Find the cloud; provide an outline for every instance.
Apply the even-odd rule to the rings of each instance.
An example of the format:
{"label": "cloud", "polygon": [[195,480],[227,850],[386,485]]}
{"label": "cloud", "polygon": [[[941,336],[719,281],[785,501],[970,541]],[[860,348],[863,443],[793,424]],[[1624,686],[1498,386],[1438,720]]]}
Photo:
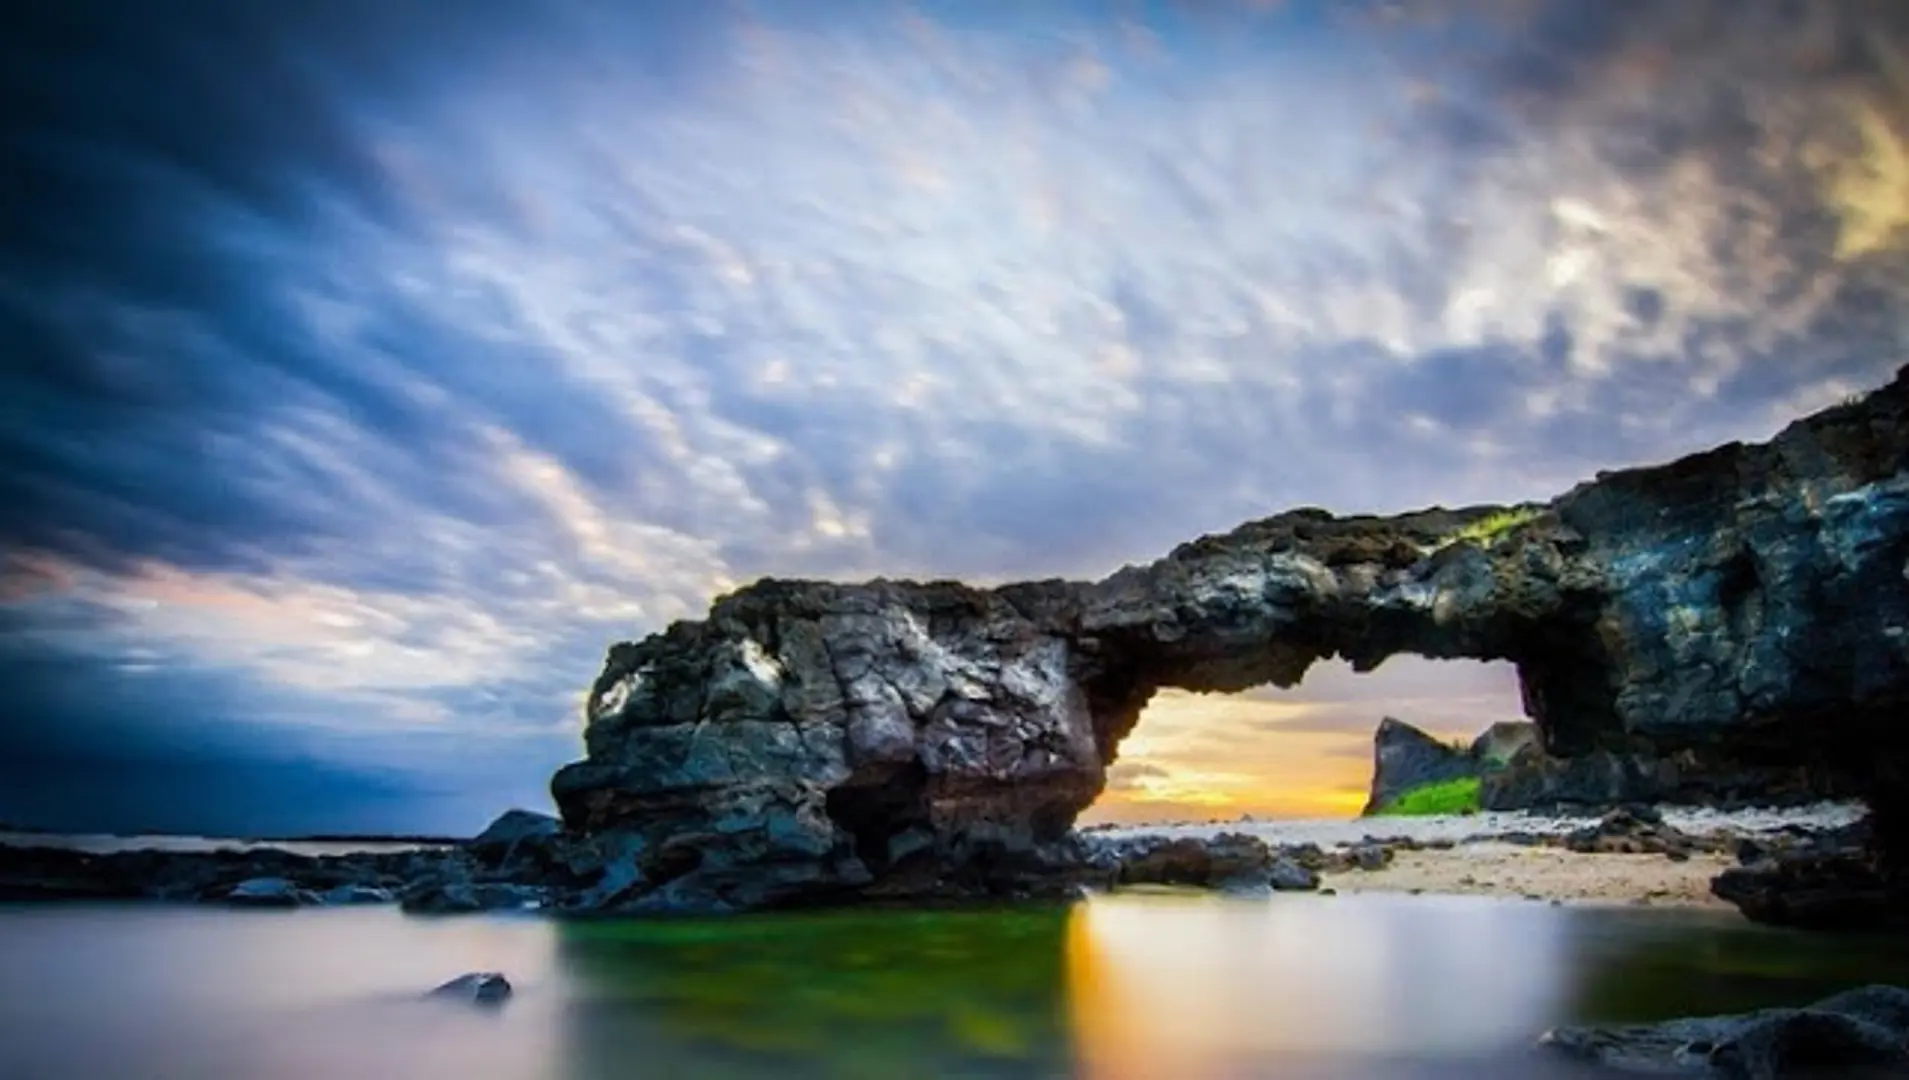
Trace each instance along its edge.
{"label": "cloud", "polygon": [[[103,1],[36,10],[0,46],[0,91],[31,106],[9,115],[0,156],[13,185],[0,215],[0,605],[9,642],[105,670],[128,661],[231,695],[252,749],[325,731],[340,755],[494,783],[441,748],[560,738],[607,644],[698,613],[713,595],[759,575],[1092,576],[1291,504],[1368,511],[1549,496],[1591,472],[1752,436],[1886,376],[1904,343],[1904,17],[1886,4],[1746,5],[1675,3],[1425,5],[1396,20],[1215,4],[1188,15],[849,6],[759,11],[730,6],[206,2],[161,21]],[[1308,710],[1252,719],[1289,738],[1366,735],[1379,709],[1458,729],[1499,717],[1507,683],[1468,689],[1421,672],[1372,698],[1353,685],[1299,688]],[[8,722],[19,745],[53,738],[51,718],[27,709]],[[1180,763],[1175,776],[1225,786],[1212,760]]]}
{"label": "cloud", "polygon": [[1171,776],[1170,771],[1162,766],[1148,762],[1131,761],[1115,763],[1108,771],[1108,789],[1115,792],[1128,791],[1144,791],[1147,780],[1165,780]]}

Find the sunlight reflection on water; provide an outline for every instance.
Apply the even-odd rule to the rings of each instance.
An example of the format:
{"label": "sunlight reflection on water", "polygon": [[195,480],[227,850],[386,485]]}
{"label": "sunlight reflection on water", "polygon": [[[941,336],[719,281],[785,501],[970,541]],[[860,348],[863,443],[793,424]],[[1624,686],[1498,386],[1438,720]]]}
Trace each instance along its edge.
{"label": "sunlight reflection on water", "polygon": [[[530,917],[409,918],[389,908],[253,912],[117,904],[0,908],[0,1077],[166,1080],[364,1076],[579,1080],[616,1077],[1090,1077],[1096,1080],[1245,1077],[1533,1077],[1532,1036],[1565,1019],[1628,1019],[1805,1000],[1859,980],[1909,981],[1904,948],[1780,935],[1711,914],[1561,908],[1475,898],[1278,896],[1258,902],[1197,895],[1126,894],[1055,910],[840,912],[662,923],[549,921]],[[418,997],[440,981],[479,968],[506,971],[518,993],[498,1011],[450,1007]]]}
{"label": "sunlight reflection on water", "polygon": [[1142,905],[1115,900],[1081,906],[1069,933],[1069,978],[1082,1057],[1096,1078],[1203,1075],[1240,1060],[1281,1055],[1467,1055],[1524,1045],[1556,1014],[1567,944],[1555,914],[1545,907],[1383,898],[1346,903],[1322,897],[1283,897],[1266,904],[1233,903],[1202,897],[1160,897]]}

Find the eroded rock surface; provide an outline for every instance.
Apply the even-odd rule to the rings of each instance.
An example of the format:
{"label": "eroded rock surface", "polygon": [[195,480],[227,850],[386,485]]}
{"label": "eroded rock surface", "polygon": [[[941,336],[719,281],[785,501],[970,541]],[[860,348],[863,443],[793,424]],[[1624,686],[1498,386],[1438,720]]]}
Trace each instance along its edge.
{"label": "eroded rock surface", "polygon": [[1768,445],[1731,444],[1660,467],[1605,474],[1547,504],[1348,518],[1304,508],[1185,544],[1160,560],[1092,583],[1048,581],[981,589],[950,582],[841,584],[768,579],[718,599],[708,616],[614,648],[588,698],[587,759],[561,769],[552,786],[567,826],[585,834],[619,834],[628,848],[616,904],[731,908],[821,902],[865,895],[943,895],[1023,888],[1049,863],[1077,813],[1099,793],[1122,740],[1160,687],[1229,693],[1266,683],[1292,687],[1316,659],[1338,656],[1367,671],[1393,654],[1513,661],[1546,752],[1561,756],[1726,747],[1733,756],[1835,775],[1871,799],[1883,847],[1902,850],[1907,735],[1896,719],[1909,696],[1909,424],[1909,382],[1903,376],[1874,394],[1792,425]]}
{"label": "eroded rock surface", "polygon": [[1364,814],[1381,813],[1402,795],[1419,787],[1482,776],[1484,767],[1471,751],[1448,745],[1416,727],[1392,717],[1384,717],[1377,728],[1374,737],[1374,773]]}
{"label": "eroded rock surface", "polygon": [[1544,1037],[1543,1044],[1558,1052],[1627,1073],[1713,1077],[1723,1080],[1778,1080],[1826,1077],[1881,1078],[1909,1075],[1909,990],[1879,984],[1846,992],[1801,1008],[1765,1010],[1749,1014],[1676,1020],[1660,1024],[1605,1028],[1577,1027],[1557,1029]]}
{"label": "eroded rock surface", "polygon": [[1545,752],[1534,724],[1527,722],[1495,722],[1464,748],[1448,745],[1410,724],[1387,716],[1374,731],[1375,767],[1365,814],[1380,813],[1403,794],[1419,786],[1464,778],[1480,780],[1479,805],[1484,810],[1595,814],[1626,805],[1698,805],[1721,809],[1800,806],[1850,796],[1839,776],[1806,762],[1742,761],[1721,746],[1615,750],[1601,749],[1566,757]]}

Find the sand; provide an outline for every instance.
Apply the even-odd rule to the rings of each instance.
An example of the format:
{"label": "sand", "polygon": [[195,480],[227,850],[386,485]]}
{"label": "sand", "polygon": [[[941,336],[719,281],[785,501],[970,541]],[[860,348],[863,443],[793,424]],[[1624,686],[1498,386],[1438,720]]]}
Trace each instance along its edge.
{"label": "sand", "polygon": [[1557,848],[1524,847],[1498,843],[1475,843],[1444,850],[1398,851],[1391,865],[1380,871],[1352,871],[1324,876],[1323,886],[1342,893],[1377,892],[1508,896],[1576,904],[1619,904],[1730,908],[1709,892],[1709,881],[1736,861],[1726,854],[1697,854],[1683,862],[1675,862],[1662,855],[1577,853]]}
{"label": "sand", "polygon": [[[1507,896],[1556,903],[1730,908],[1709,893],[1710,880],[1736,862],[1729,854],[1697,854],[1678,862],[1660,854],[1583,854],[1560,848],[1514,845],[1489,838],[1516,832],[1557,836],[1587,825],[1588,819],[1496,813],[1464,816],[1293,821],[1245,821],[1124,827],[1104,831],[1118,835],[1210,836],[1227,832],[1248,832],[1273,845],[1312,843],[1329,848],[1375,838],[1408,837],[1422,842],[1451,840],[1456,846],[1440,850],[1398,850],[1387,869],[1326,874],[1323,885],[1340,893],[1377,892]],[[1693,835],[1742,837],[1772,834],[1792,826],[1823,829],[1848,825],[1863,816],[1863,806],[1853,803],[1821,803],[1806,807],[1728,812],[1661,807],[1666,823]]]}

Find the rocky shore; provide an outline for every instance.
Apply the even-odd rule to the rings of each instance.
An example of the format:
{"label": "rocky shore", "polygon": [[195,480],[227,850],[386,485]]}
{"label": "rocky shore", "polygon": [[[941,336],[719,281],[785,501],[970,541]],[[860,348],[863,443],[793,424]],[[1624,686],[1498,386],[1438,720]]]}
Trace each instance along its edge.
{"label": "rocky shore", "polygon": [[[1755,907],[1761,877],[1863,850],[1859,807],[1823,803],[1809,808],[1737,812],[1621,808],[1596,818],[1503,814],[1440,818],[1091,829],[1070,834],[1025,860],[1012,877],[998,871],[959,890],[937,883],[938,900],[1067,899],[1094,890],[1160,885],[1201,888],[1250,897],[1293,891],[1469,893],[1561,901],[1722,905],[1727,900]],[[615,834],[577,835],[545,815],[511,810],[473,841],[406,850],[313,855],[273,849],[84,851],[50,846],[0,846],[0,901],[139,900],[273,907],[391,903],[420,914],[532,909],[565,916],[693,914],[761,906],[745,895],[714,909],[704,897],[670,898],[639,887],[646,870],[643,847]],[[1801,916],[1753,912],[1770,920],[1831,927],[1840,913],[1827,893]],[[867,889],[857,902],[920,901],[920,886],[906,882],[895,895]]]}

